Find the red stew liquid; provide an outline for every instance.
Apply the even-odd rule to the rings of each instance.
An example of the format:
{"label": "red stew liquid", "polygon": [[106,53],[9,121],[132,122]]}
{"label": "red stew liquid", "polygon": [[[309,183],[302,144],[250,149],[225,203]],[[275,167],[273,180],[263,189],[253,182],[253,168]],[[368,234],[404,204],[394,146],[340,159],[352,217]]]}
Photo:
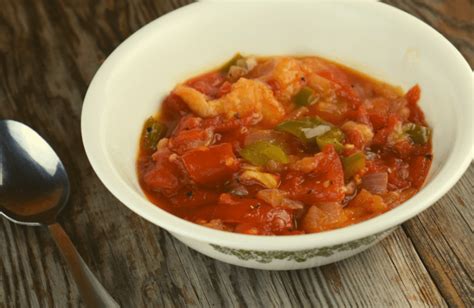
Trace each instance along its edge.
{"label": "red stew liquid", "polygon": [[416,85],[406,93],[395,87],[375,80],[341,65],[316,57],[276,57],[256,58],[237,55],[221,68],[193,78],[176,86],[165,99],[157,116],[147,120],[143,129],[137,165],[139,179],[143,190],[152,202],[173,214],[189,221],[220,230],[259,235],[281,235],[319,232],[342,227],[369,219],[390,210],[414,195],[424,183],[432,161],[431,132],[417,103],[420,97],[420,88]]}

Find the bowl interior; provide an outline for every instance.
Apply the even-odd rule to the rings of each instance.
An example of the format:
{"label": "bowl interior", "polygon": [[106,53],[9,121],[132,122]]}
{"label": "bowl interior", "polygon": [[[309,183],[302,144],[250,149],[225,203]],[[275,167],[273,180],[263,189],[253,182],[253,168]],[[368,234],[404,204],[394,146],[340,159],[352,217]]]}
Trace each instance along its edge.
{"label": "bowl interior", "polygon": [[[453,166],[464,154],[455,154],[463,146],[460,137],[472,115],[472,106],[466,98],[471,96],[470,73],[457,51],[435,31],[411,16],[381,3],[345,1],[293,3],[280,2],[272,6],[270,12],[268,4],[256,3],[242,3],[238,4],[209,2],[193,4],[156,20],[135,34],[119,47],[100,70],[94,85],[101,93],[100,107],[93,107],[100,124],[95,124],[108,168],[113,172],[129,187],[144,198],[137,180],[135,165],[140,131],[146,118],[158,110],[161,101],[177,83],[220,64],[237,52],[259,55],[318,55],[347,65],[384,81],[401,86],[405,91],[418,82],[422,89],[421,106],[429,123],[433,128],[434,159],[428,181],[424,190],[428,189],[437,175]],[[88,93],[86,100],[97,101],[96,96]],[[471,116],[464,114],[470,110]]]}

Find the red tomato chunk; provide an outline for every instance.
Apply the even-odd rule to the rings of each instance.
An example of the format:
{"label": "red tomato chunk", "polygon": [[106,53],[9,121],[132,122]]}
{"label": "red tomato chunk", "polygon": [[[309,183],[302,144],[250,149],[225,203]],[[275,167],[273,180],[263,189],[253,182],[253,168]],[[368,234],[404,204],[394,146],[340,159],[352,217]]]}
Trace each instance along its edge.
{"label": "red tomato chunk", "polygon": [[192,180],[199,184],[208,185],[217,185],[224,182],[230,178],[234,172],[239,169],[239,163],[234,154],[232,148],[232,144],[227,143],[217,145],[208,147],[200,147],[186,152],[182,157],[184,165]]}
{"label": "red tomato chunk", "polygon": [[332,145],[329,145],[322,151],[313,157],[318,167],[310,173],[306,174],[295,172],[288,173],[282,185],[282,189],[288,191],[291,197],[307,204],[315,204],[323,202],[341,202],[344,198],[344,175],[340,159]]}

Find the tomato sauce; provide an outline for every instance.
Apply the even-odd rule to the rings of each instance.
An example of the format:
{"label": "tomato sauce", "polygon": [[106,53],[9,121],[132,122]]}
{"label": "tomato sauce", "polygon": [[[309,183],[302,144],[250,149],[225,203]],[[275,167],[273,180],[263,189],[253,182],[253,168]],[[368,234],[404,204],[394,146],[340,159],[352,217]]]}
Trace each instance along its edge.
{"label": "tomato sauce", "polygon": [[164,100],[157,115],[149,118],[144,125],[137,162],[137,171],[141,187],[151,202],[171,213],[189,221],[220,230],[257,235],[283,235],[319,232],[342,227],[369,219],[386,212],[412,197],[422,186],[429,171],[432,159],[431,131],[418,104],[421,94],[421,88],[416,84],[404,94],[401,89],[376,80],[339,64],[317,57],[243,57],[238,55],[220,68],[192,78],[176,86]]}

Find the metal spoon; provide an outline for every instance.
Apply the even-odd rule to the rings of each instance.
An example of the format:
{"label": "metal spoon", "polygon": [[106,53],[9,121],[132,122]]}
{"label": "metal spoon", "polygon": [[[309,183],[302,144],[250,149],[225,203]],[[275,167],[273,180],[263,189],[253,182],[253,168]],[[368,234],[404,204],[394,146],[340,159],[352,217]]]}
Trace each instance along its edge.
{"label": "metal spoon", "polygon": [[10,120],[0,120],[0,213],[8,219],[16,223],[33,226],[47,226],[53,238],[69,266],[86,305],[90,307],[120,307],[108,293],[92,273],[79,254],[63,229],[56,221],[56,217],[66,204],[69,198],[70,186],[67,174],[62,163],[56,153],[42,137],[29,127],[21,123]]}

